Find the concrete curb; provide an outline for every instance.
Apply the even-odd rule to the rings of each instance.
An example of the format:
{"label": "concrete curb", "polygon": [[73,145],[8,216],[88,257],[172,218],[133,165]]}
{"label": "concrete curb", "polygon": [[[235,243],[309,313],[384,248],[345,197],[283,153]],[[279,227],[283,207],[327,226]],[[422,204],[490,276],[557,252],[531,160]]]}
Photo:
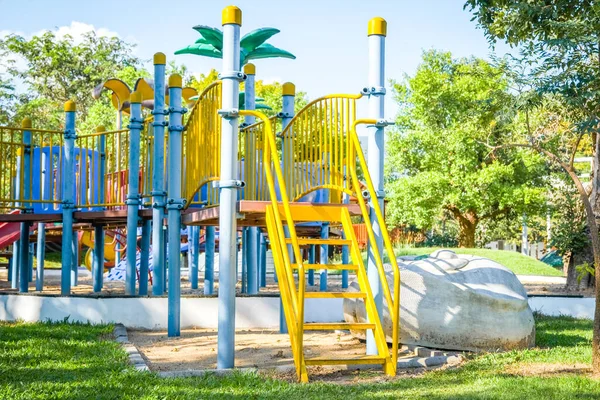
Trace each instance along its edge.
{"label": "concrete curb", "polygon": [[190,370],[168,371],[162,371],[157,373],[159,377],[164,378],[197,377],[212,374],[216,376],[227,376],[231,375],[235,373],[253,373],[258,372],[258,368],[234,368],[232,369],[214,369],[196,370],[188,369]]}
{"label": "concrete curb", "polygon": [[116,341],[122,345],[123,349],[128,353],[129,361],[134,367],[138,371],[150,371],[145,361],[135,346],[129,342],[127,331],[124,325],[120,324],[116,324],[113,332]]}

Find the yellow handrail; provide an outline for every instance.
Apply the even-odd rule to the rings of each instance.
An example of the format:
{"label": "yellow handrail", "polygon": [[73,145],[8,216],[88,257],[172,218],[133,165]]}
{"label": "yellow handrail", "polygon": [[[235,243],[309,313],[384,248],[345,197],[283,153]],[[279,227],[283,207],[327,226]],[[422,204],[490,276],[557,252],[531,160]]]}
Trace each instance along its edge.
{"label": "yellow handrail", "polygon": [[[356,119],[352,125],[351,136],[352,146],[349,147],[350,152],[349,157],[353,159],[358,156],[359,163],[363,172],[368,193],[372,201],[372,209],[375,213],[376,218],[379,225],[385,248],[389,256],[393,271],[394,293],[394,298],[392,299],[385,272],[381,255],[377,246],[371,246],[380,278],[384,296],[390,310],[393,323],[392,330],[392,363],[395,369],[397,365],[398,347],[399,327],[400,287],[400,272],[387,229],[385,229],[385,222],[370,175],[364,155],[361,148],[359,139],[356,130],[356,126],[362,124],[376,124],[377,121],[373,119]],[[373,227],[371,221],[367,217],[369,214],[365,200],[358,189],[356,196],[365,220],[368,235],[370,243],[376,243]],[[359,188],[359,182],[356,169],[356,163],[350,163],[351,167],[350,170],[354,188]]]}

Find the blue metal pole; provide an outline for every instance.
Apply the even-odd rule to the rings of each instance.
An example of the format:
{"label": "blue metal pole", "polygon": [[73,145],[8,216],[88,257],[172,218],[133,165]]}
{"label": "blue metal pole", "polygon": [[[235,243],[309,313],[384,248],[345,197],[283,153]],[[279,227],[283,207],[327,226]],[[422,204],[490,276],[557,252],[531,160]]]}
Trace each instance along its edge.
{"label": "blue metal pole", "polygon": [[[248,254],[249,250],[248,241],[249,233],[248,228],[242,228],[241,249],[242,256],[241,265],[241,293],[248,293]],[[237,261],[235,265],[238,265]]]}
{"label": "blue metal pole", "polygon": [[[46,238],[45,223],[38,223],[38,230],[36,253],[36,257],[37,261],[36,266],[36,291],[42,292],[44,283],[45,244]],[[51,191],[52,173],[53,168],[50,162],[52,158],[52,148],[48,148],[48,152],[47,154],[42,147],[40,150],[40,159],[42,172],[41,183],[42,192],[41,196],[43,200],[49,200]]]}
{"label": "blue metal pole", "polygon": [[[20,205],[24,207],[22,213],[31,213],[31,203],[27,202],[31,197],[31,185],[30,181],[31,173],[31,131],[32,123],[29,118],[25,118],[22,122],[22,138],[23,146],[21,178],[20,180],[24,182],[23,187],[23,193],[20,193],[22,201]],[[19,265],[19,292],[24,293],[28,293],[29,279],[29,270],[30,266],[29,261],[30,252],[29,239],[31,222],[22,222],[20,226]]]}
{"label": "blue metal pole", "polygon": [[71,288],[71,269],[73,262],[73,254],[72,247],[74,234],[73,229],[73,213],[75,205],[74,191],[73,182],[75,181],[74,158],[74,144],[76,136],[75,125],[76,104],[72,101],[65,102],[64,110],[66,115],[65,120],[63,159],[62,167],[60,171],[62,184],[62,202],[63,224],[62,249],[61,288],[61,294],[65,296],[70,294]]}
{"label": "blue metal pole", "polygon": [[153,195],[152,236],[153,278],[153,295],[163,295],[165,288],[165,236],[163,230],[166,196],[164,178],[164,160],[165,112],[165,72],[166,56],[162,53],[156,53],[154,56],[154,110],[153,135],[154,141],[153,156],[152,197]]}
{"label": "blue metal pole", "polygon": [[215,247],[215,226],[206,226],[205,241],[205,267],[204,290],[204,295],[212,295],[214,292],[214,269]]}
{"label": "blue metal pole", "polygon": [[33,260],[35,252],[35,245],[34,243],[30,243],[29,250],[29,254],[28,261],[29,259],[28,274],[28,282],[33,282]]}
{"label": "blue metal pole", "polygon": [[[309,264],[315,264],[316,254],[316,247],[314,244],[309,246],[309,250],[308,261]],[[308,272],[308,285],[313,287],[315,283],[314,278],[314,269],[309,269]]]}
{"label": "blue metal pole", "polygon": [[94,293],[100,293],[102,289],[103,285],[104,261],[104,250],[105,240],[103,226],[101,225],[94,225],[94,255],[93,260],[92,271],[93,289]]}
{"label": "blue metal pole", "polygon": [[19,256],[19,242],[18,240],[13,243],[13,253],[11,269],[10,273],[11,289],[17,289],[19,280],[18,278],[19,270],[19,264],[18,260]]}
{"label": "blue metal pole", "polygon": [[72,239],[72,253],[71,276],[71,286],[78,286],[78,276],[79,258],[78,249],[78,233],[74,231]]}
{"label": "blue metal pole", "polygon": [[135,295],[136,291],[137,259],[137,230],[139,218],[138,212],[140,201],[139,185],[140,155],[140,138],[143,127],[143,122],[141,106],[142,96],[140,92],[135,92],[130,95],[131,111],[130,123],[128,127],[130,131],[129,150],[129,176],[127,202],[127,234],[125,292],[126,295]]}
{"label": "blue metal pole", "polygon": [[241,10],[233,5],[224,9],[222,14],[223,36],[223,69],[221,73],[222,83],[222,115],[223,119],[221,137],[221,173],[219,185],[220,190],[219,251],[219,277],[218,336],[217,369],[233,368],[235,356],[235,314],[237,231],[236,208],[238,189],[242,186],[238,179],[237,147],[239,96],[239,83],[244,74],[240,71],[240,31],[242,16]]}
{"label": "blue metal pole", "polygon": [[[328,273],[327,269],[322,269],[320,272],[320,291],[327,291],[327,283]],[[320,264],[328,264],[328,245],[320,245]],[[329,236],[329,223],[323,223],[321,227],[320,236],[321,239],[327,239]]]}
{"label": "blue metal pole", "polygon": [[[349,264],[349,247],[343,244],[342,249],[342,264]],[[341,277],[342,275],[342,288],[344,289],[348,288],[349,282],[349,270],[342,270]],[[349,201],[349,197],[345,192],[343,195],[343,203],[348,205]],[[343,232],[343,237],[345,240],[347,236],[345,232]]]}
{"label": "blue metal pole", "polygon": [[260,280],[260,287],[266,287],[267,281],[267,240],[266,235],[259,233],[260,237],[260,275],[261,273]]}
{"label": "blue metal pole", "polygon": [[191,289],[198,289],[198,278],[199,256],[199,249],[200,245],[199,241],[200,237],[200,226],[190,226],[190,238],[188,241],[188,257],[190,258],[189,279],[191,283]]}
{"label": "blue metal pole", "polygon": [[169,113],[168,180],[168,200],[167,204],[169,233],[168,244],[168,337],[180,336],[180,297],[181,287],[180,283],[181,255],[181,212],[186,202],[182,197],[182,181],[179,176],[182,168],[182,134],[183,130],[182,121],[182,116],[185,110],[181,105],[182,95],[182,79],[180,75],[174,74],[169,77],[169,92],[170,102]]}
{"label": "blue metal pole", "polygon": [[[368,117],[381,121],[384,117],[385,73],[385,49],[386,23],[378,18],[369,21],[368,42],[369,52],[368,85],[367,91],[369,95],[368,104]],[[385,153],[384,148],[384,131],[383,126],[370,126],[368,137],[368,169],[377,194],[377,199],[370,199],[379,203],[379,207],[383,210],[384,202],[383,170]],[[375,236],[375,243],[368,243],[368,260],[367,273],[370,286],[374,297],[376,308],[381,319],[383,315],[383,294],[372,246],[377,246],[380,255],[383,249],[382,227],[378,224],[375,213],[371,212],[370,217]],[[377,346],[371,329],[366,331],[367,355],[374,355],[378,353]],[[378,26],[383,29],[373,29]]]}
{"label": "blue metal pole", "polygon": [[151,225],[151,220],[145,220],[142,224],[142,230],[140,262],[139,277],[140,275],[138,286],[139,284],[139,296],[148,296],[149,266],[150,247]]}

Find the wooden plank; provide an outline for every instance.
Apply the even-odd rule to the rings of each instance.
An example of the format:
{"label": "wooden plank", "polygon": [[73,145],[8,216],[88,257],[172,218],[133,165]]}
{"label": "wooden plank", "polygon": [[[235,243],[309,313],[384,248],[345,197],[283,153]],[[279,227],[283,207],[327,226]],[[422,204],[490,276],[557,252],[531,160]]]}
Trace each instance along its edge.
{"label": "wooden plank", "polygon": [[26,214],[0,214],[0,222],[62,222],[62,213],[55,213],[49,214],[43,213],[28,213]]}

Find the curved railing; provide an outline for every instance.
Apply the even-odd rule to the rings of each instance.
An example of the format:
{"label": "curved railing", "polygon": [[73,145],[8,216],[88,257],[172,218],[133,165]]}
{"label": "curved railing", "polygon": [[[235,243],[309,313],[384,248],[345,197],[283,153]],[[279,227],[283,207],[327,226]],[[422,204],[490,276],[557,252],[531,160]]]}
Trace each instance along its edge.
{"label": "curved railing", "polygon": [[[209,206],[218,204],[218,190],[210,185],[210,182],[218,180],[220,176],[221,138],[221,116],[217,113],[221,106],[221,82],[217,81],[207,87],[199,96],[189,116],[184,128],[183,162],[182,175],[182,195],[187,201],[186,207],[195,204],[200,204]],[[202,187],[207,186],[203,200]]]}

